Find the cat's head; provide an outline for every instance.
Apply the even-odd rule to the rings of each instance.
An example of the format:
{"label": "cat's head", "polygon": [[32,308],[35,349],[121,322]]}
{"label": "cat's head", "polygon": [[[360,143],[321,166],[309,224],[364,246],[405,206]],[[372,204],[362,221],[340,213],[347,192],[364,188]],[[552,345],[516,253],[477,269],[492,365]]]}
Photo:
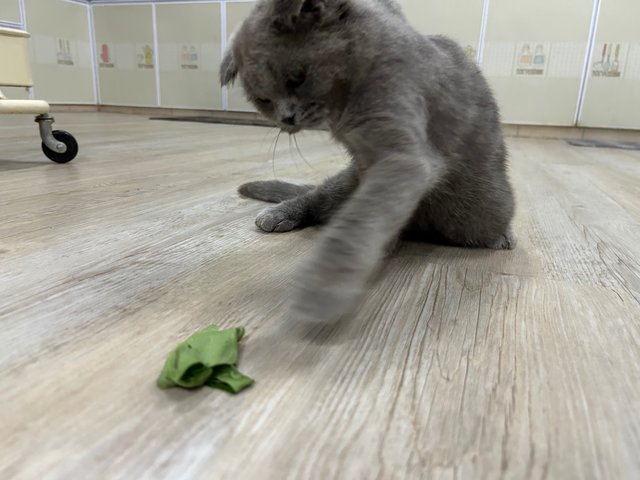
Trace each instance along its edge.
{"label": "cat's head", "polygon": [[338,90],[347,81],[350,61],[348,35],[345,27],[350,20],[350,0],[261,0],[233,38],[221,64],[220,75],[222,85],[229,85],[239,76],[248,99],[254,104],[259,111],[285,131],[293,132],[316,126],[323,122],[339,96]]}

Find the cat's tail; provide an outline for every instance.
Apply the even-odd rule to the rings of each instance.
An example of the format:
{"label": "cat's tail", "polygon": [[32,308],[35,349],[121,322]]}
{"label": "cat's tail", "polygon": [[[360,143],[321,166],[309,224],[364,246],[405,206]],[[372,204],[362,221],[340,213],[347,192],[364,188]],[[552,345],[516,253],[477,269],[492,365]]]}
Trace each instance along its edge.
{"label": "cat's tail", "polygon": [[291,183],[275,180],[270,181],[258,181],[246,183],[242,185],[238,188],[238,192],[242,195],[246,197],[272,203],[279,203],[286,200],[291,199],[304,194],[315,187],[311,185],[296,185]]}

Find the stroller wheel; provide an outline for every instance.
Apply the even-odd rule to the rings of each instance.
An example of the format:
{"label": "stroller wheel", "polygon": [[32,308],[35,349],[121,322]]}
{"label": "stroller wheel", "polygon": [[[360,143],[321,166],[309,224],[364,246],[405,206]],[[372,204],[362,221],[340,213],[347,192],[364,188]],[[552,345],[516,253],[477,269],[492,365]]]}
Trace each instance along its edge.
{"label": "stroller wheel", "polygon": [[51,160],[57,163],[65,163],[69,162],[75,158],[79,149],[77,142],[71,134],[62,130],[56,130],[52,132],[54,138],[60,142],[64,143],[66,147],[66,151],[62,153],[54,151],[42,143],[42,149],[44,154]]}

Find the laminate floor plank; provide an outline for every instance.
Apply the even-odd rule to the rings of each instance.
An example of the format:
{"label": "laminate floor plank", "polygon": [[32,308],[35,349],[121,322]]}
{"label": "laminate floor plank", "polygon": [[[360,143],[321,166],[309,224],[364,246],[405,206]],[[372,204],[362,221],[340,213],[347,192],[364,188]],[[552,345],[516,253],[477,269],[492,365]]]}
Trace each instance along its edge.
{"label": "laminate floor plank", "polygon": [[[357,479],[637,478],[640,471],[640,152],[576,148],[556,140],[510,138],[511,173],[519,202],[515,225],[520,245],[513,251],[472,250],[406,242],[384,265],[355,313],[336,326],[305,327],[284,322],[292,274],[313,246],[318,228],[284,234],[259,234],[252,221],[264,205],[238,196],[236,189],[242,182],[276,177],[305,183],[322,180],[345,164],[344,154],[323,132],[310,132],[297,136],[303,158],[284,135],[274,148],[275,130],[259,127],[155,121],[131,115],[96,113],[57,114],[56,126],[74,133],[82,153],[69,165],[54,165],[41,154],[36,126],[29,117],[0,117],[0,361],[4,379],[0,397],[0,478],[23,479],[119,478],[126,479]],[[219,391],[159,391],[154,383],[169,350],[192,332],[213,323],[226,327],[244,325],[248,332],[241,344],[240,369],[257,380],[252,388],[235,397]]]}

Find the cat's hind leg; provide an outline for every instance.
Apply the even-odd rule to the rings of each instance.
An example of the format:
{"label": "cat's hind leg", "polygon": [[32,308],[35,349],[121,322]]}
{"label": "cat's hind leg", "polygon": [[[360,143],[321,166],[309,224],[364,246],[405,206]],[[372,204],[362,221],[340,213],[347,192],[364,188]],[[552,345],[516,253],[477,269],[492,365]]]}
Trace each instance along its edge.
{"label": "cat's hind leg", "polygon": [[505,232],[499,235],[496,239],[486,242],[486,248],[495,249],[504,249],[511,250],[516,248],[517,244],[517,237],[513,231],[513,230],[510,226]]}
{"label": "cat's hind leg", "polygon": [[417,225],[423,230],[432,228],[446,244],[463,247],[497,249],[514,249],[517,244],[517,238],[513,231],[511,224],[515,208],[514,198],[509,186],[506,181],[501,188],[483,192],[478,190],[471,192],[462,189],[453,194],[448,193],[437,195],[431,198],[426,209],[418,219]]}
{"label": "cat's hind leg", "polygon": [[277,180],[272,180],[268,181],[256,181],[243,184],[237,190],[242,196],[271,203],[279,203],[296,197],[306,193],[315,187],[311,185],[299,185]]}
{"label": "cat's hind leg", "polygon": [[499,250],[508,250],[515,249],[517,245],[517,238],[511,226],[506,227],[501,233],[484,233],[480,234],[467,231],[462,227],[454,229],[449,225],[443,228],[441,223],[440,228],[444,233],[437,231],[432,226],[426,227],[422,224],[419,226],[412,226],[412,229],[404,235],[404,239],[417,242],[421,242],[438,245],[449,246],[472,248],[483,248]]}

